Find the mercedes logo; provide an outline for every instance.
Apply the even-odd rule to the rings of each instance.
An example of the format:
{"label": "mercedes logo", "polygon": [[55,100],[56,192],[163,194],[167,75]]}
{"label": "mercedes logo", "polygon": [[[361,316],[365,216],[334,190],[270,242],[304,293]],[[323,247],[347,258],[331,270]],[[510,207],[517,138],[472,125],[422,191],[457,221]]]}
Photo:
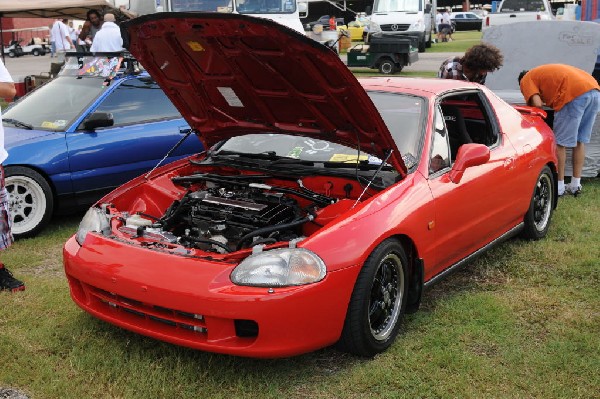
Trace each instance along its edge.
{"label": "mercedes logo", "polygon": [[398,25],[396,24],[392,24],[391,26],[391,30],[393,31],[397,31],[398,29]]}

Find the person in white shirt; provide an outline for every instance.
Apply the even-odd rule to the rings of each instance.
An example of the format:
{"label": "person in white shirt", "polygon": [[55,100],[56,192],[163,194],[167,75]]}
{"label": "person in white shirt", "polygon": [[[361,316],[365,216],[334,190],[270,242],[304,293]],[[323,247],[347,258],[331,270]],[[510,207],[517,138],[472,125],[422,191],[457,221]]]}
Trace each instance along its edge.
{"label": "person in white shirt", "polygon": [[441,42],[442,38],[442,27],[443,19],[442,12],[438,9],[435,18],[435,24],[437,35],[437,42]]}
{"label": "person in white shirt", "polygon": [[92,52],[121,52],[123,49],[123,42],[119,26],[115,22],[115,16],[109,13],[104,15],[104,21],[100,30],[96,34],[93,40],[90,50]]}
{"label": "person in white shirt", "polygon": [[66,24],[68,20],[64,19],[61,21],[57,20],[53,25],[51,32],[51,34],[55,41],[55,47],[59,62],[64,62],[65,52],[75,47],[69,33],[69,29]]}
{"label": "person in white shirt", "polygon": [[[11,229],[12,220],[9,215],[9,195],[5,187],[5,178],[4,171],[1,164],[8,156],[8,154],[4,147],[4,132],[0,114],[0,250],[4,250],[12,244],[13,240]],[[7,290],[12,292],[21,291],[25,289],[24,283],[14,277],[0,261],[0,290]],[[16,95],[16,90],[12,79],[4,64],[0,60],[0,98],[12,98]]]}
{"label": "person in white shirt", "polygon": [[448,9],[446,9],[442,16],[442,22],[444,26],[445,24],[445,29],[447,29],[447,33],[446,31],[448,41],[452,41],[452,30],[450,14]]}

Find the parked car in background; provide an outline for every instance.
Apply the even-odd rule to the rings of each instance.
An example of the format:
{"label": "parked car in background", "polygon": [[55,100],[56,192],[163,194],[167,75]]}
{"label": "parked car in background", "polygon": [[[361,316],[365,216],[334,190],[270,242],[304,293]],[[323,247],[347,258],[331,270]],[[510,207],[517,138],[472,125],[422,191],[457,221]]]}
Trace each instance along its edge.
{"label": "parked car in background", "polygon": [[300,354],[333,344],[355,355],[372,356],[389,348],[397,337],[404,313],[417,311],[423,290],[499,242],[518,233],[535,240],[546,236],[556,204],[556,158],[553,134],[542,118],[543,111],[524,106],[520,113],[481,85],[462,81],[439,79],[374,78],[358,81],[335,53],[272,21],[236,15],[168,13],[140,17],[122,24],[130,49],[161,86],[210,150],[198,157],[182,159],[119,187],[89,208],[76,233],[64,246],[64,265],[73,301],[92,316],[134,332],[195,349],[251,357],[280,357]]}
{"label": "parked car in background", "polygon": [[481,31],[483,19],[476,14],[472,12],[453,12],[450,16],[451,21],[455,31],[469,31],[474,30]]}
{"label": "parked car in background", "polygon": [[43,44],[35,44],[21,45],[19,40],[12,40],[10,45],[4,48],[4,53],[8,55],[11,58],[18,57],[23,55],[27,55],[31,54],[35,56],[42,56],[51,50]]}
{"label": "parked car in background", "polygon": [[[53,213],[67,213],[84,209],[113,188],[153,168],[184,135],[190,128],[164,93],[146,73],[133,74],[121,71],[111,79],[105,75],[111,72],[107,58],[99,58],[100,62],[78,69],[76,59],[71,59],[61,75],[23,97],[3,112],[5,143],[9,156],[3,163],[6,176],[6,186],[10,196],[10,206],[14,234],[18,237],[34,236],[49,222]],[[190,137],[168,157],[167,162],[201,151],[202,146],[195,137]]]}
{"label": "parked car in background", "polygon": [[367,24],[363,22],[357,21],[352,21],[348,23],[346,28],[338,26],[338,30],[344,30],[348,31],[350,35],[350,39],[353,41],[360,41],[364,40],[365,28]]}
{"label": "parked car in background", "polygon": [[[329,30],[329,22],[330,16],[328,15],[324,15],[320,17],[315,21],[310,22],[306,25],[309,30],[312,29],[315,25],[319,24],[323,26],[324,30]],[[345,23],[344,18],[340,17],[336,18],[336,26],[340,26],[345,25]]]}

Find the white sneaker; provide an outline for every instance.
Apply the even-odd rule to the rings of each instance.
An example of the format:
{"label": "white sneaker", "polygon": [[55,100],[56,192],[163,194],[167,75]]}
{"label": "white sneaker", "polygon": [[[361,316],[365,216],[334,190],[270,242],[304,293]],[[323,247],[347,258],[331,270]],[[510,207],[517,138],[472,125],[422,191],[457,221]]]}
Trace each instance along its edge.
{"label": "white sneaker", "polygon": [[577,196],[582,193],[582,187],[583,186],[579,185],[576,187],[574,187],[569,184],[570,185],[566,185],[565,191],[572,195]]}

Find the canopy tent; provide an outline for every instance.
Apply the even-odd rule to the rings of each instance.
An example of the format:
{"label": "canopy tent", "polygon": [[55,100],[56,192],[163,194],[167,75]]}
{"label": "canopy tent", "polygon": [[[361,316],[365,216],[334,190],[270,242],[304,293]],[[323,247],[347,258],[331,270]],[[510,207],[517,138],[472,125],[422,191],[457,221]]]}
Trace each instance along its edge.
{"label": "canopy tent", "polygon": [[125,10],[115,7],[114,2],[109,0],[16,0],[12,1],[4,0],[0,2],[0,17],[15,18],[61,18],[85,20],[87,11],[94,8],[102,13],[112,12],[126,19],[132,16]]}
{"label": "canopy tent", "polygon": [[[0,3],[0,38],[3,31],[1,18],[52,18],[61,19],[63,18],[85,20],[87,12],[91,9],[96,9],[102,14],[109,12],[114,13],[119,21],[134,17],[127,10],[115,7],[114,2],[109,0],[11,0],[2,0]],[[4,56],[3,46],[0,46],[3,60]]]}

